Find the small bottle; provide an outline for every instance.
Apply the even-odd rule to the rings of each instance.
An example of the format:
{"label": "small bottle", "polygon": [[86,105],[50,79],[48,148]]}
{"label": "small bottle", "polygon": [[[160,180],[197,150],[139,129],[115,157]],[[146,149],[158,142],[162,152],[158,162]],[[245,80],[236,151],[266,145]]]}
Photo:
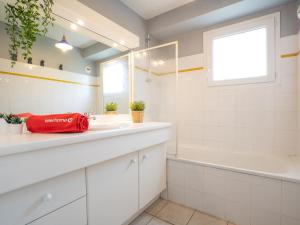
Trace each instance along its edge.
{"label": "small bottle", "polygon": [[40,66],[44,67],[45,65],[45,61],[43,60],[40,61]]}
{"label": "small bottle", "polygon": [[29,57],[27,60],[28,65],[29,64],[32,64],[32,57]]}
{"label": "small bottle", "polygon": [[59,70],[63,70],[63,64],[60,64],[59,66]]}

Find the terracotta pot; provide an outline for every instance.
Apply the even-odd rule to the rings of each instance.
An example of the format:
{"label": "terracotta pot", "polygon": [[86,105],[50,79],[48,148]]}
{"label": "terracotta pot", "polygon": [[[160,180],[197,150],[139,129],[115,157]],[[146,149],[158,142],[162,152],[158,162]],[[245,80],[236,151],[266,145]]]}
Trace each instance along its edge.
{"label": "terracotta pot", "polygon": [[141,123],[143,122],[144,112],[142,111],[131,111],[132,119],[133,122],[136,123]]}
{"label": "terracotta pot", "polygon": [[108,115],[116,115],[118,113],[115,111],[106,111],[105,114]]}

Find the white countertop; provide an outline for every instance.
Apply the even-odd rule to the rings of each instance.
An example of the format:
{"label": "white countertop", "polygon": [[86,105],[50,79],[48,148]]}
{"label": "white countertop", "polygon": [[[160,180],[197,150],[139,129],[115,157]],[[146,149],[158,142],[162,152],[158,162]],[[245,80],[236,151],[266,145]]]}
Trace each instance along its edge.
{"label": "white countertop", "polygon": [[170,127],[172,125],[169,123],[155,122],[147,122],[140,124],[134,124],[132,123],[128,126],[121,128],[102,130],[93,131],[89,131],[82,133],[75,133],[53,134],[45,134],[29,133],[18,135],[13,135],[5,134],[0,136],[0,157],[6,156],[8,155],[26,152],[65,145],[73,144],[100,139],[108,138],[121,135],[129,134],[133,134],[139,132],[144,132],[157,129],[166,128]]}

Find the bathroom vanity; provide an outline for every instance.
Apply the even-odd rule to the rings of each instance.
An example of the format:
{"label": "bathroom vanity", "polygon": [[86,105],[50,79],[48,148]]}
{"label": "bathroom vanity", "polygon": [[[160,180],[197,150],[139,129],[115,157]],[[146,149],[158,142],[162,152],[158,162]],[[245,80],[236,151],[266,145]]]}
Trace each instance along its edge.
{"label": "bathroom vanity", "polygon": [[90,131],[80,134],[31,134],[4,136],[0,136],[0,225],[23,225],[27,224],[36,225],[117,225],[125,224],[135,215],[142,210],[157,197],[166,186],[166,142],[170,137],[170,123],[146,123],[142,124],[133,124],[124,128],[94,131]]}

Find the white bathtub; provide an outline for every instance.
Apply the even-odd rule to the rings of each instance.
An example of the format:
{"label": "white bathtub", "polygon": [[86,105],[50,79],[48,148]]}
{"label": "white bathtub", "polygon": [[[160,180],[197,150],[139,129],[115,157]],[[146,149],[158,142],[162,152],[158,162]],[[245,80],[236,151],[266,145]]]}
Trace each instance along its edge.
{"label": "white bathtub", "polygon": [[300,160],[296,157],[288,157],[269,155],[263,155],[228,153],[205,151],[201,151],[198,149],[180,148],[177,156],[170,156],[168,159],[168,188],[165,196],[170,200],[199,210],[212,215],[229,221],[239,225],[300,225]]}

